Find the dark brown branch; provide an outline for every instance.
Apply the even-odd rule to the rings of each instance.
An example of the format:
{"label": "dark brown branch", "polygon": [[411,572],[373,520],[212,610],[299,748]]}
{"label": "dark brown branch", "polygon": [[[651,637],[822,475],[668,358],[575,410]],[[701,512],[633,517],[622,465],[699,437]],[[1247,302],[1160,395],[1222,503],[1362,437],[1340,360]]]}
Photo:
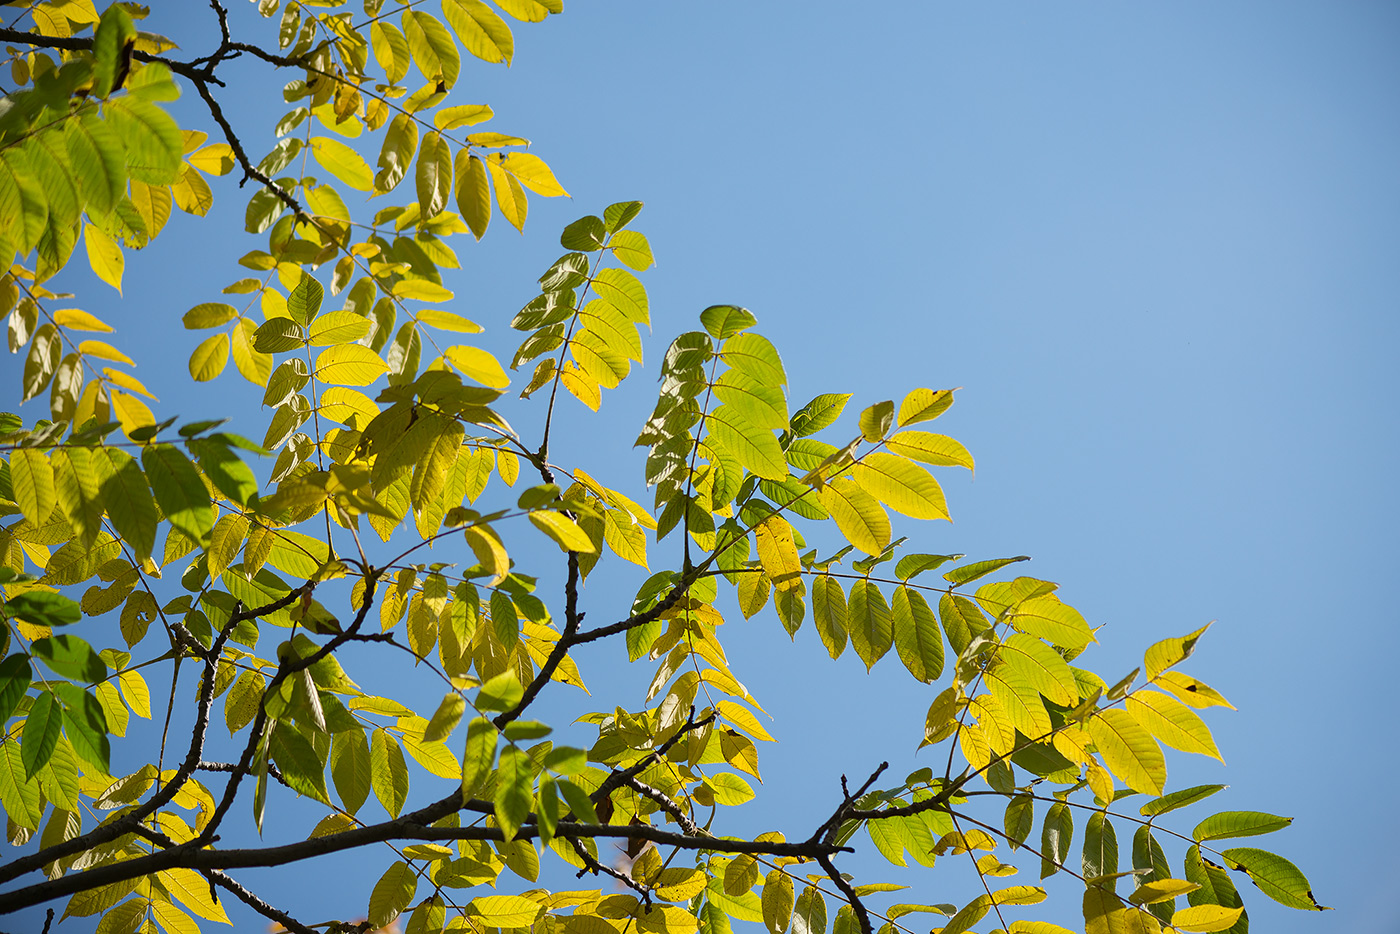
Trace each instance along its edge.
{"label": "dark brown branch", "polygon": [[[238,765],[234,763],[201,761],[196,768],[197,771],[206,772],[233,773],[238,770]],[[274,762],[268,762],[268,774],[276,781],[288,788],[292,788]]]}
{"label": "dark brown branch", "polygon": [[202,872],[212,885],[217,885],[225,889],[259,913],[280,925],[292,934],[318,934],[314,930],[264,901],[227,875],[217,870],[206,870]]}
{"label": "dark brown branch", "polygon": [[612,791],[639,774],[655,762],[659,761],[684,736],[711,723],[716,718],[713,712],[699,721],[694,720],[694,710],[692,706],[687,722],[677,729],[675,733],[655,749],[632,765],[625,769],[612,771],[608,776],[589,797],[596,803],[601,802],[610,795]]}
{"label": "dark brown branch", "polygon": [[816,861],[832,880],[852,907],[862,934],[872,934],[872,928],[868,913],[862,901],[851,885],[842,877],[829,856],[822,855],[816,857]]}
{"label": "dark brown branch", "polygon": [[565,587],[566,605],[564,631],[535,677],[525,689],[519,702],[513,707],[497,716],[493,721],[497,729],[502,729],[521,715],[550,680],[571,646],[581,624],[584,614],[578,611],[578,586],[580,570],[577,553],[570,551],[568,555],[568,575]]}
{"label": "dark brown branch", "polygon": [[89,850],[125,835],[171,801],[189,778],[200,762],[212,704],[217,659],[236,624],[236,613],[219,633],[204,660],[204,672],[201,679],[196,718],[187,755],[170,782],[166,783],[150,800],[117,819],[101,825],[87,833],[63,842],[54,844],[28,856],[17,858],[0,868],[0,882],[8,881],[64,857]]}
{"label": "dark brown branch", "polygon": [[634,777],[629,776],[621,779],[621,784],[625,785],[657,804],[681,826],[685,833],[692,835],[698,835],[703,834],[701,830],[690,817],[686,815],[677,802],[660,790],[644,783]]}
{"label": "dark brown branch", "polygon": [[[174,868],[189,868],[202,872],[207,870],[278,866],[391,840],[447,841],[466,840],[503,841],[501,829],[481,826],[459,827],[433,827],[427,825],[462,807],[459,793],[392,821],[272,847],[221,850],[204,848],[198,839],[151,855],[97,867],[0,895],[0,915],[58,898]],[[560,820],[554,835],[566,839],[644,839],[660,845],[700,851],[770,856],[785,856],[817,861],[838,852],[851,852],[850,848],[824,844],[739,840],[682,834],[644,825],[599,825]],[[528,823],[517,832],[516,839],[535,839],[539,828]]]}
{"label": "dark brown branch", "polygon": [[843,799],[833,813],[812,835],[810,842],[822,841],[828,843],[832,842],[842,823],[856,813],[852,806],[856,800],[863,796],[888,766],[888,762],[882,762],[859,789],[853,794],[849,792],[845,775],[841,776]]}
{"label": "dark brown branch", "polygon": [[585,873],[603,874],[608,876],[639,893],[644,904],[649,910],[651,903],[651,894],[649,890],[640,884],[629,875],[612,868],[602,863],[574,838],[570,842],[574,851],[584,864],[584,868],[577,872],[576,877],[581,878]]}
{"label": "dark brown branch", "polygon": [[[289,676],[310,667],[333,652],[343,643],[354,640],[372,604],[380,573],[378,569],[370,568],[365,575],[366,584],[360,608],[351,625],[315,652],[303,659],[284,659],[265,690],[251,728],[249,738],[220,800],[197,842],[202,846],[214,841],[218,827],[234,802],[243,777],[248,774],[267,721],[265,700]],[[301,593],[310,593],[311,581],[304,586],[267,606],[278,608],[288,605]]]}

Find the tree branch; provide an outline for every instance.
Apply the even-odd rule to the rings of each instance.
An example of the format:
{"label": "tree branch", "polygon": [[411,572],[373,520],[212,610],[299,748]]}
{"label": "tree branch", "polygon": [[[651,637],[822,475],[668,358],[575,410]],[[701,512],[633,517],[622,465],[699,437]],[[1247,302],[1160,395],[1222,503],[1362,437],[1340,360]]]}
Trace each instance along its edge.
{"label": "tree branch", "polygon": [[277,923],[293,934],[318,934],[314,930],[264,901],[226,874],[217,870],[206,870],[202,873],[211,883],[225,889],[259,913]]}
{"label": "tree branch", "polygon": [[217,659],[239,619],[236,612],[217,636],[205,657],[195,723],[187,756],[174,776],[150,800],[117,819],[101,825],[86,834],[46,847],[29,856],[17,858],[0,868],[0,882],[5,882],[67,856],[87,851],[131,832],[147,818],[172,800],[200,762],[212,703]]}

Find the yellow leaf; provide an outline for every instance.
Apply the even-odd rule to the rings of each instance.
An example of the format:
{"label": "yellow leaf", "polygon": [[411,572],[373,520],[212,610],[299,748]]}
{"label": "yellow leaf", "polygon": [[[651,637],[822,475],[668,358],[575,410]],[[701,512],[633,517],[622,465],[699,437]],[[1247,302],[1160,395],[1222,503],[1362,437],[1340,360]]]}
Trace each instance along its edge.
{"label": "yellow leaf", "polygon": [[402,279],[393,286],[392,294],[401,298],[433,302],[445,302],[453,299],[454,293],[438,284],[424,279]]}
{"label": "yellow leaf", "polygon": [[[89,313],[78,309],[59,309],[53,312],[53,320],[56,325],[74,330],[101,332],[112,332],[113,328]],[[118,250],[118,267],[117,278],[120,279],[120,255]],[[117,285],[120,292],[119,281]]]}
{"label": "yellow leaf", "polygon": [[486,528],[468,527],[464,531],[465,537],[482,568],[492,575],[486,586],[495,587],[509,574],[509,558],[504,547],[492,531]]}
{"label": "yellow leaf", "polygon": [[327,383],[354,386],[368,386],[389,370],[388,366],[380,357],[367,347],[357,344],[341,344],[327,349],[317,357],[314,376]]}
{"label": "yellow leaf", "polygon": [[1233,926],[1243,911],[1243,907],[1229,908],[1217,905],[1205,904],[1183,908],[1173,913],[1171,925],[1181,931],[1198,932],[1213,932],[1225,930]]}
{"label": "yellow leaf", "polygon": [[502,164],[504,169],[518,179],[523,185],[536,193],[547,197],[568,196],[567,192],[557,181],[548,165],[539,157],[530,153],[513,152],[505,155]]}
{"label": "yellow leaf", "polygon": [[506,173],[495,157],[485,163],[496,195],[497,204],[503,217],[517,229],[523,231],[523,227],[528,211],[528,203],[520,182],[514,176]]}
{"label": "yellow leaf", "polygon": [[[481,326],[459,315],[449,312],[432,309],[428,309],[418,312],[417,318],[420,323],[437,329],[463,333],[478,333],[484,330]],[[450,291],[447,296],[452,297]]]}
{"label": "yellow leaf", "polygon": [[1135,791],[1158,796],[1162,794],[1166,779],[1166,769],[1162,752],[1154,739],[1131,714],[1119,709],[1104,709],[1087,722],[1087,727],[1107,767]]}
{"label": "yellow leaf", "polygon": [[231,147],[225,143],[215,143],[198,150],[188,156],[188,163],[207,173],[220,176],[228,174],[233,168],[235,159]]}
{"label": "yellow leaf", "polygon": [[531,899],[522,896],[504,895],[490,895],[474,897],[467,907],[468,916],[478,918],[482,924],[490,927],[513,928],[530,928],[542,907]]}
{"label": "yellow leaf", "polygon": [[1171,696],[1154,691],[1139,691],[1126,698],[1125,709],[1163,743],[1178,750],[1210,756],[1222,762],[1223,760],[1207,726],[1197,714]]}
{"label": "yellow leaf", "polygon": [[720,699],[715,705],[722,718],[738,727],[761,741],[776,742],[751,712],[735,702]]}
{"label": "yellow leaf", "polygon": [[91,224],[85,224],[84,239],[90,265],[93,271],[98,277],[121,293],[121,283],[124,267],[124,258],[120,247],[100,229]]}
{"label": "yellow leaf", "polygon": [[574,521],[559,513],[547,510],[539,510],[529,513],[529,520],[553,539],[566,552],[577,552],[592,553],[597,550],[586,533]]}
{"label": "yellow leaf", "polygon": [[756,546],[761,566],[779,591],[790,591],[802,586],[801,574],[802,568],[791,526],[781,517],[773,515],[754,528]]}
{"label": "yellow leaf", "polygon": [[124,432],[129,436],[132,431],[139,427],[154,425],[156,421],[150,409],[137,398],[128,394],[110,390],[109,395],[113,414],[120,423]]}
{"label": "yellow leaf", "polygon": [[109,368],[103,367],[103,373],[111,383],[133,392],[139,393],[155,401],[155,396],[148,391],[138,380],[126,373]]}
{"label": "yellow leaf", "polygon": [[510,379],[494,356],[484,349],[465,345],[456,345],[448,348],[445,355],[448,361],[468,377],[490,388],[503,389],[509,387]]}
{"label": "yellow leaf", "polygon": [[78,349],[81,354],[134,366],[135,362],[119,350],[104,342],[92,340],[79,342]]}
{"label": "yellow leaf", "polygon": [[163,886],[196,915],[210,920],[231,923],[223,908],[210,897],[210,883],[202,876],[194,870],[179,868],[157,872],[157,877]]}
{"label": "yellow leaf", "polygon": [[342,182],[352,188],[363,191],[372,191],[374,187],[374,174],[363,158],[353,149],[340,141],[325,137],[313,137],[311,141],[312,152],[317,162],[325,169]]}
{"label": "yellow leaf", "polygon": [[852,467],[851,476],[863,489],[894,510],[917,519],[950,519],[941,487],[927,470],[900,456],[881,452],[866,455]]}
{"label": "yellow leaf", "polygon": [[838,527],[851,544],[872,556],[880,554],[889,543],[891,532],[889,518],[873,497],[849,478],[842,477],[831,483],[825,484],[819,492],[819,497],[823,506],[837,522]]}
{"label": "yellow leaf", "polygon": [[237,368],[244,377],[258,386],[266,386],[272,371],[272,356],[253,349],[252,336],[258,327],[252,320],[244,318],[239,320],[230,334],[231,353]]}
{"label": "yellow leaf", "polygon": [[150,905],[150,909],[156,920],[167,934],[200,934],[199,926],[191,917],[171,903],[158,900],[153,900]]}

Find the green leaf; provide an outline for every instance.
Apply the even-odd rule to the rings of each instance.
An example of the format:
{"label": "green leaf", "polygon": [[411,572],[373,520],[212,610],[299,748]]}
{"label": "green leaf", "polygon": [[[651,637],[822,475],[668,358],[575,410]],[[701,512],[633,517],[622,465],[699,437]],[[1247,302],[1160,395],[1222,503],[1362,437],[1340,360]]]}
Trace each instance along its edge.
{"label": "green leaf", "polygon": [[32,670],[28,657],[17,653],[6,657],[0,664],[0,727],[8,720],[27,691],[32,681]]}
{"label": "green leaf", "polygon": [[1007,840],[1014,852],[1029,836],[1033,828],[1035,799],[1023,792],[1012,797],[1007,806],[1004,816],[1004,828]]}
{"label": "green leaf", "polygon": [[[300,325],[308,325],[319,313],[323,300],[324,288],[316,278],[303,272],[302,276],[287,298],[287,309],[293,321]],[[266,349],[259,346],[260,351]]]}
{"label": "green leaf", "polygon": [[848,610],[844,592],[838,579],[824,575],[815,578],[812,583],[813,617],[819,635],[831,658],[838,658],[844,652],[848,637]]}
{"label": "green leaf", "polygon": [[43,591],[31,591],[16,595],[4,604],[3,609],[7,617],[20,619],[33,625],[52,627],[68,625],[78,622],[82,617],[82,610],[78,603],[59,593]]}
{"label": "green leaf", "polygon": [[[332,138],[319,136],[311,138],[311,148],[314,158],[323,168],[352,189],[369,192],[374,190],[374,174],[362,156],[348,145]],[[280,212],[281,201],[276,209]]]}
{"label": "green leaf", "polygon": [[899,656],[915,679],[931,684],[941,675],[944,664],[943,638],[934,613],[921,593],[902,585],[895,590],[892,601],[893,637]]}
{"label": "green leaf", "polygon": [[1208,784],[1195,786],[1170,793],[1144,804],[1139,810],[1144,817],[1154,817],[1196,803],[1222,790],[1227,786],[1220,784]]}
{"label": "green leaf", "polygon": [[700,322],[715,340],[724,340],[753,326],[757,323],[756,317],[746,309],[731,305],[715,305],[707,308],[700,314]]}
{"label": "green leaf", "polygon": [[816,396],[792,416],[790,430],[793,437],[806,437],[817,433],[833,424],[838,418],[852,395],[848,393],[841,394],[829,393]]}
{"label": "green leaf", "polygon": [[504,711],[513,709],[523,696],[523,689],[514,674],[510,672],[504,672],[486,681],[479,690],[474,706],[481,711]]}
{"label": "green leaf", "polygon": [[104,100],[118,87],[117,82],[120,73],[124,75],[123,58],[130,53],[130,48],[135,42],[137,33],[130,14],[123,6],[114,3],[102,13],[93,38],[94,69],[93,76],[93,95]]}
{"label": "green leaf", "polygon": [[99,471],[105,474],[101,490],[101,496],[109,518],[118,533],[131,549],[137,561],[150,557],[154,545],[157,526],[157,511],[147,478],[135,460],[123,450],[108,447],[105,451],[107,464],[105,471],[99,463]]}
{"label": "green leaf", "polygon": [[417,875],[407,862],[397,861],[390,865],[374,886],[369,898],[368,909],[369,924],[376,928],[388,927],[412,901],[417,887]]}
{"label": "green leaf", "polygon": [[466,708],[465,699],[458,693],[454,691],[447,693],[430,719],[424,733],[423,742],[440,742],[450,735],[460,721]]}
{"label": "green leaf", "polygon": [[1073,836],[1073,817],[1069,807],[1065,803],[1056,801],[1047,811],[1042,827],[1041,844],[1042,860],[1040,877],[1044,879],[1058,872],[1066,863]]}
{"label": "green leaf", "polygon": [[65,634],[35,640],[31,645],[32,654],[41,659],[47,667],[61,676],[82,682],[95,683],[105,678],[108,670],[106,665],[88,643],[79,637]]}
{"label": "green leaf", "polygon": [[[1102,811],[1093,811],[1086,825],[1082,854],[1082,874],[1087,879],[1117,874],[1119,865],[1117,840],[1113,825]],[[1113,888],[1115,879],[1104,880],[1103,885]]]}
{"label": "green leaf", "polygon": [[888,652],[893,640],[892,615],[883,595],[875,584],[865,579],[861,579],[852,583],[848,605],[848,627],[852,646],[869,670],[876,662]]}
{"label": "green leaf", "polygon": [[977,562],[956,568],[944,574],[944,579],[954,586],[959,586],[988,575],[1012,563],[1031,560],[1029,556],[1017,556],[1017,557],[994,559]]}
{"label": "green leaf", "polygon": [[496,774],[495,813],[497,822],[507,842],[513,839],[517,831],[529,815],[534,802],[532,765],[529,755],[515,746],[510,746],[502,750]]}
{"label": "green leaf", "polygon": [[378,799],[391,817],[397,817],[406,801],[409,784],[407,769],[402,750],[397,740],[380,727],[372,733],[370,748],[370,766],[372,787]]}
{"label": "green leaf", "polygon": [[1260,812],[1238,811],[1224,811],[1211,816],[1200,822],[1192,832],[1192,838],[1199,842],[1267,834],[1286,828],[1292,824],[1293,819]]}
{"label": "green leaf", "polygon": [[1231,869],[1246,872],[1260,890],[1275,901],[1289,907],[1305,910],[1330,910],[1316,902],[1310,884],[1302,872],[1287,859],[1267,851],[1253,848],[1231,848],[1220,853]]}
{"label": "green leaf", "polygon": [[363,730],[357,729],[336,733],[333,737],[330,760],[332,778],[343,807],[351,815],[355,814],[364,803],[372,787],[372,772],[370,747]]}
{"label": "green leaf", "polygon": [[175,448],[168,444],[147,445],[142,451],[142,463],[156,502],[170,523],[183,534],[197,542],[202,542],[212,528],[214,516],[208,492],[193,464]]}
{"label": "green leaf", "polygon": [[308,739],[299,731],[287,722],[279,722],[274,729],[269,749],[272,759],[279,767],[287,784],[300,794],[307,796],[326,804],[330,803],[325,781],[324,768],[315,750]]}
{"label": "green leaf", "polygon": [[497,730],[487,718],[477,717],[468,724],[464,753],[461,761],[462,767],[462,791],[464,798],[470,798],[479,790],[485,779],[490,773],[495,758]]}
{"label": "green leaf", "polygon": [[63,721],[61,707],[56,703],[53,695],[47,691],[41,691],[35,699],[25,723],[21,752],[26,781],[33,777],[50,759],[57,744]]}
{"label": "green leaf", "polygon": [[707,418],[711,440],[735,456],[741,464],[754,474],[765,479],[780,481],[789,476],[782,449],[772,430],[755,425],[740,409],[730,405],[720,405]]}

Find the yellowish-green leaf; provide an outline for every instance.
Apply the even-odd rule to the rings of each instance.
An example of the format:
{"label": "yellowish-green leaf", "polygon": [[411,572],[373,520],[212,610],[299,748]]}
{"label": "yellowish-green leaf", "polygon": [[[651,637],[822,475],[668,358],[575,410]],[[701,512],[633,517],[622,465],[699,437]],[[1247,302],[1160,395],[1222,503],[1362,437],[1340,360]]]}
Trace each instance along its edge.
{"label": "yellowish-green leaf", "polygon": [[218,333],[201,342],[191,355],[188,366],[191,377],[197,381],[209,381],[217,377],[224,369],[228,360],[230,349],[230,342],[227,333]]}
{"label": "yellowish-green leaf", "polygon": [[356,344],[343,344],[328,348],[316,358],[315,376],[326,383],[353,386],[368,386],[389,370],[387,364],[369,348]]}
{"label": "yellowish-green leaf", "polygon": [[[487,62],[509,64],[513,56],[513,37],[507,24],[481,0],[445,0],[443,7],[445,17],[469,53]],[[440,125],[442,129],[454,128]],[[480,122],[472,119],[469,123]],[[464,108],[446,108],[455,110]]]}
{"label": "yellowish-green leaf", "polygon": [[496,389],[506,389],[511,380],[494,356],[484,349],[467,345],[455,345],[448,348],[445,355],[448,361],[465,375],[485,386]]}
{"label": "yellowish-green leaf", "polygon": [[1172,696],[1154,691],[1137,691],[1125,700],[1125,709],[1164,744],[1179,750],[1213,757],[1224,763],[1207,725],[1198,715]]}
{"label": "yellowish-green leaf", "polygon": [[313,137],[311,141],[312,155],[323,168],[349,187],[362,191],[374,191],[374,173],[360,154],[344,143],[329,137]]}
{"label": "yellowish-green leaf", "polygon": [[529,513],[529,518],[532,523],[556,542],[563,551],[591,553],[597,550],[587,535],[575,521],[560,513],[548,510],[537,510]]}
{"label": "yellowish-green leaf", "polygon": [[953,403],[953,390],[936,391],[920,388],[910,392],[901,403],[898,413],[897,424],[902,428],[915,423],[936,418],[944,412]]}
{"label": "yellowish-green leaf", "polygon": [[1088,721],[1088,729],[1107,767],[1130,787],[1137,791],[1156,796],[1161,795],[1166,781],[1166,768],[1162,752],[1152,737],[1131,714],[1119,709],[1104,709]]}
{"label": "yellowish-green leaf", "polygon": [[902,457],[882,452],[875,452],[864,456],[851,470],[851,475],[860,487],[897,512],[919,519],[950,519],[945,499],[940,486],[927,470]]}
{"label": "yellowish-green leaf", "polygon": [[222,906],[211,897],[211,888],[208,880],[193,870],[178,868],[160,871],[156,874],[161,884],[194,914],[207,919],[232,924]]}
{"label": "yellowish-green leaf", "polygon": [[540,912],[541,907],[539,903],[527,897],[515,895],[488,895],[475,897],[467,906],[467,917],[477,918],[483,926],[505,928],[527,928],[531,926]]}
{"label": "yellowish-green leaf", "polygon": [[396,861],[388,868],[375,885],[369,898],[368,913],[370,924],[376,928],[384,928],[391,924],[412,901],[417,887],[417,876],[408,862]]}
{"label": "yellowish-green leaf", "polygon": [[825,484],[818,493],[823,506],[832,516],[843,534],[851,544],[870,555],[879,555],[890,542],[891,528],[888,516],[873,497],[853,480],[843,477],[831,483]]}
{"label": "yellowish-green leaf", "polygon": [[1180,909],[1173,913],[1171,923],[1173,927],[1180,931],[1207,933],[1227,930],[1233,926],[1243,912],[1243,908],[1228,908],[1217,905],[1204,904]]}

